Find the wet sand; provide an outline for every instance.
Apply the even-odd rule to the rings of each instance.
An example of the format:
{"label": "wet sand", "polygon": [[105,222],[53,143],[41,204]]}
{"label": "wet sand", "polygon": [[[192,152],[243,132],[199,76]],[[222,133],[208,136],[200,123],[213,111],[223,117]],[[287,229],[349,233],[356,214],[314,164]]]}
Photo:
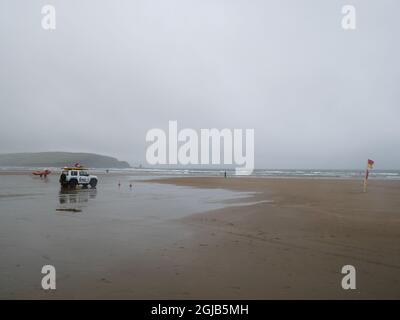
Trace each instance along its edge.
{"label": "wet sand", "polygon": [[[0,175],[0,299],[18,299],[45,298],[56,299],[75,298],[126,298],[169,297],[169,286],[161,287],[159,278],[171,279],[171,275],[175,275],[175,266],[170,264],[169,251],[176,247],[175,242],[191,238],[192,234],[191,228],[175,221],[194,212],[200,212],[224,207],[221,201],[247,195],[241,193],[224,190],[197,189],[145,182],[149,177],[115,174],[99,175],[98,189],[61,190],[58,181],[58,175],[53,174],[44,179],[25,173]],[[55,266],[57,274],[57,290],[47,293],[41,289],[42,267],[47,264]]]}
{"label": "wet sand", "polygon": [[[192,297],[201,298],[310,299],[400,299],[400,181],[370,181],[368,193],[362,193],[362,182],[355,180],[284,179],[235,178],[174,178],[156,182],[204,188],[225,188],[238,191],[258,191],[252,200],[260,203],[247,206],[234,206],[186,217],[180,220],[197,231],[190,244],[185,247],[188,257],[175,252],[173,259],[182,269],[181,281]],[[356,290],[343,290],[341,286],[341,267],[349,264],[356,268]]]}
{"label": "wet sand", "polygon": [[[249,299],[400,299],[400,182],[371,180],[368,194],[362,193],[361,181],[349,180],[245,178],[202,178],[191,177],[162,179],[136,182],[135,177],[107,175],[102,177],[97,191],[85,190],[64,194],[57,191],[57,176],[52,176],[46,181],[22,175],[0,177],[0,191],[4,196],[0,201],[0,297],[23,299],[39,298],[50,299]],[[57,290],[47,293],[40,288],[41,266],[51,264],[57,268]],[[341,267],[349,264],[355,266],[357,273],[357,289],[344,291],[341,287]],[[56,209],[76,209],[80,212],[61,212]],[[128,182],[134,181],[134,191],[127,188]],[[116,188],[116,182],[122,180],[122,189]]]}

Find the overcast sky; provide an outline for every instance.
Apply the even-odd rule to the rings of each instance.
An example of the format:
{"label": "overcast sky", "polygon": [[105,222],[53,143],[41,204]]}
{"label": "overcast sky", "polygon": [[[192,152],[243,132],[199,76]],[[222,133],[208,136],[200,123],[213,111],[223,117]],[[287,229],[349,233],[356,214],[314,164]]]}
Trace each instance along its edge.
{"label": "overcast sky", "polygon": [[[178,128],[255,128],[255,168],[363,168],[368,157],[376,161],[376,168],[400,169],[400,2],[396,0],[275,0],[132,0],[108,1],[90,0],[47,1],[1,0],[0,8],[0,153],[32,151],[80,151],[107,154],[132,163],[145,165],[146,133],[151,128],[167,128],[169,120],[178,120]],[[347,32],[341,28],[342,5],[353,4],[357,10],[357,30]],[[46,31],[41,28],[41,6],[52,3],[56,9],[56,31]]]}

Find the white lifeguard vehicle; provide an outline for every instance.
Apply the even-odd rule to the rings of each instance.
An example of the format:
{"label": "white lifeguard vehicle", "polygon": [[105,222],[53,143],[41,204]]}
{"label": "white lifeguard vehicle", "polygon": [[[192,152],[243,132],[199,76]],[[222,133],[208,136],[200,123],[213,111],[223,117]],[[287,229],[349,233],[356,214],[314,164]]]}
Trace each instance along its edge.
{"label": "white lifeguard vehicle", "polygon": [[87,169],[79,165],[74,167],[64,167],[60,177],[59,181],[62,187],[65,187],[69,188],[74,189],[79,185],[86,189],[89,185],[91,188],[96,188],[98,180],[97,176],[90,175]]}

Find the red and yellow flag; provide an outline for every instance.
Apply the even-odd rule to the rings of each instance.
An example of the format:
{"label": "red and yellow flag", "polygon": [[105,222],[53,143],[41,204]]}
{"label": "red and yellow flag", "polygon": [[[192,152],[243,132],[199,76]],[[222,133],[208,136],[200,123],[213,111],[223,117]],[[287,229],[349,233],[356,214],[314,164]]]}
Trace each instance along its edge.
{"label": "red and yellow flag", "polygon": [[374,161],[370,159],[368,159],[368,167],[369,169],[373,169],[374,163]]}

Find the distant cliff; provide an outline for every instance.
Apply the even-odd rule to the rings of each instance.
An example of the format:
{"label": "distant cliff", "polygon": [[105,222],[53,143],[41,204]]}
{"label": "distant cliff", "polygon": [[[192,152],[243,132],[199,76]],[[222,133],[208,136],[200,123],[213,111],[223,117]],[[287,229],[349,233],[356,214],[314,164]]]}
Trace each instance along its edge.
{"label": "distant cliff", "polygon": [[115,158],[107,156],[89,153],[52,152],[41,152],[37,153],[20,153],[0,154],[0,166],[15,167],[59,167],[70,166],[79,163],[85,167],[94,168],[129,168],[130,166],[127,162],[119,160]]}

